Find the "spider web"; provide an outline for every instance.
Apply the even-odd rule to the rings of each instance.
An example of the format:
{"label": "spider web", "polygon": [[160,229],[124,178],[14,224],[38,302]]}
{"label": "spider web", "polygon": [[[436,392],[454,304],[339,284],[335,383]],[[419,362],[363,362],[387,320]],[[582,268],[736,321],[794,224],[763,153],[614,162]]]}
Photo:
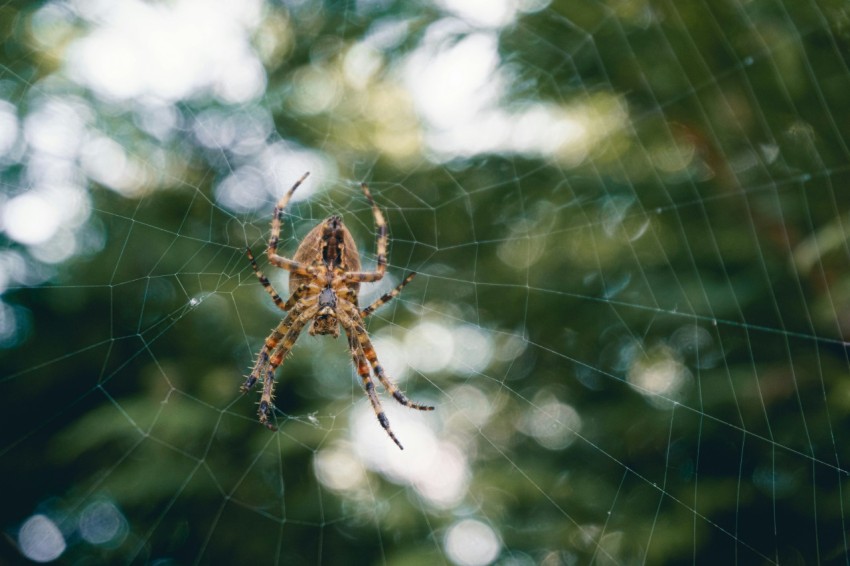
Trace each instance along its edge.
{"label": "spider web", "polygon": [[[6,244],[0,253],[2,400],[5,560],[204,563],[705,563],[848,563],[847,519],[848,305],[850,301],[846,136],[848,8],[841,2],[533,2],[407,4],[387,2],[327,3],[105,3],[55,0],[32,6],[5,3],[0,65],[0,220]],[[399,451],[377,424],[342,339],[302,335],[276,376],[276,434],[256,423],[257,394],[237,390],[269,331],[282,317],[254,276],[244,250],[265,248],[274,202],[306,171],[312,172],[286,211],[280,249],[291,255],[308,230],[333,212],[341,214],[358,243],[366,270],[375,264],[375,227],[358,182],[366,179],[391,228],[387,278],[360,291],[364,306],[417,271],[402,294],[370,317],[367,326],[382,364],[412,400],[438,407],[432,414],[406,410],[382,392],[383,407],[406,450]],[[261,259],[261,266],[283,295],[287,277]]]}

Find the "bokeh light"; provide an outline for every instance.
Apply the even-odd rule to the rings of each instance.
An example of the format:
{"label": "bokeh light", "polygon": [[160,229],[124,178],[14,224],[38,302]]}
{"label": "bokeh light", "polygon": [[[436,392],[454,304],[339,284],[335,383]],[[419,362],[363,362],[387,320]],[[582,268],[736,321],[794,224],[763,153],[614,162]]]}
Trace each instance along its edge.
{"label": "bokeh light", "polygon": [[19,132],[19,122],[13,105],[3,100],[0,100],[0,161],[14,148],[18,138]]}
{"label": "bokeh light", "polygon": [[81,12],[96,24],[91,33],[74,43],[69,49],[67,64],[71,76],[105,98],[119,100],[141,98],[147,96],[173,101],[184,99],[203,92],[210,93],[229,103],[245,102],[262,95],[266,82],[265,72],[250,44],[248,35],[259,23],[261,2],[254,0],[236,3],[217,1],[182,0],[168,4],[152,4],[134,0],[92,3]]}
{"label": "bokeh light", "polygon": [[628,383],[637,391],[642,394],[649,403],[660,408],[672,408],[675,402],[681,401],[693,379],[691,372],[678,358],[673,350],[666,346],[657,346],[644,355],[639,355],[634,358],[627,375]]}
{"label": "bokeh light", "polygon": [[7,234],[16,241],[25,244],[40,244],[50,239],[56,232],[59,227],[60,216],[53,204],[38,194],[25,193],[8,201],[3,208],[3,226]]}
{"label": "bokeh light", "polygon": [[455,344],[449,328],[435,322],[426,321],[420,323],[408,330],[405,336],[405,356],[408,363],[416,370],[427,374],[440,371],[446,367],[453,358]]}
{"label": "bokeh light", "polygon": [[519,424],[519,429],[524,433],[533,438],[542,446],[551,450],[563,450],[574,442],[582,428],[582,420],[576,409],[569,405],[559,401],[549,393],[544,391],[537,394],[534,399],[533,407],[528,410]]}
{"label": "bokeh light", "polygon": [[[381,429],[369,404],[365,402],[358,405],[352,419],[350,442],[356,460],[395,483],[412,487],[427,502],[436,508],[451,508],[464,499],[470,480],[470,462],[467,454],[450,440],[438,437],[429,426],[435,423],[427,417],[435,413],[423,413],[385,403],[384,409],[395,434],[407,448],[401,452]],[[426,399],[416,399],[420,402],[430,402]]]}
{"label": "bokeh light", "polygon": [[128,525],[124,516],[112,502],[104,500],[92,502],[81,513],[78,522],[78,530],[81,537],[87,542],[94,545],[115,546],[122,543],[128,532]]}
{"label": "bokeh light", "polygon": [[473,519],[464,519],[451,526],[446,533],[444,543],[447,557],[455,564],[462,566],[484,566],[495,561],[501,551],[501,543],[497,534],[492,527],[480,521]]}
{"label": "bokeh light", "polygon": [[56,560],[64,553],[67,546],[65,538],[54,521],[42,514],[36,514],[26,520],[21,527],[18,533],[18,544],[22,554],[28,559],[40,563],[50,562]]}

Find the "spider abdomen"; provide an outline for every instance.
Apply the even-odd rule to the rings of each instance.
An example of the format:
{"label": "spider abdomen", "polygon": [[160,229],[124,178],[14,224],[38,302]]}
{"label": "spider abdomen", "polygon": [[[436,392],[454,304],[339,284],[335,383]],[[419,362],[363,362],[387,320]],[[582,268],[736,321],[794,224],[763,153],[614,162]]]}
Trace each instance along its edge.
{"label": "spider abdomen", "polygon": [[[330,268],[339,267],[346,271],[360,271],[361,265],[359,254],[354,239],[339,215],[332,215],[311,229],[300,243],[293,257],[294,261],[302,264],[318,266],[325,265]],[[311,277],[292,272],[289,277],[289,288],[291,293],[300,286],[311,281]],[[359,289],[359,283],[348,283],[348,287],[353,293],[352,301],[356,306]],[[328,250],[333,245],[332,258],[338,258],[338,265],[327,265],[325,261]],[[327,240],[333,235],[333,243]]]}

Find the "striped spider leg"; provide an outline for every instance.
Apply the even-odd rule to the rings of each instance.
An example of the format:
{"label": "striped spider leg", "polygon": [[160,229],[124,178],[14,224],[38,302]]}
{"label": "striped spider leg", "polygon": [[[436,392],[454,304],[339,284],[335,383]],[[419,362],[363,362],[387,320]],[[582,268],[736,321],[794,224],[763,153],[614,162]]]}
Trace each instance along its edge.
{"label": "striped spider leg", "polygon": [[364,388],[380,424],[399,448],[403,450],[403,446],[391,429],[389,421],[375,392],[375,387],[370,375],[370,365],[372,371],[378,378],[385,390],[392,395],[394,399],[404,406],[413,409],[428,411],[434,410],[434,407],[415,403],[409,400],[388,377],[377,359],[377,355],[357,310],[353,305],[343,300],[339,313],[340,321],[349,339],[349,347],[351,351],[355,366],[363,382]]}

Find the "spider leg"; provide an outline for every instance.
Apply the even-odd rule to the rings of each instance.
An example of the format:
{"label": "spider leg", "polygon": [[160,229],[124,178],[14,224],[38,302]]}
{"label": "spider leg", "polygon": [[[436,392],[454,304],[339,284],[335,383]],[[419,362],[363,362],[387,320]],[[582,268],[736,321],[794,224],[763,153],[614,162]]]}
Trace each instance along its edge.
{"label": "spider leg", "polygon": [[403,288],[415,277],[416,273],[409,273],[400,284],[391,291],[383,295],[367,307],[360,311],[360,317],[365,318],[372,314],[376,310],[400,294]]}
{"label": "spider leg", "polygon": [[316,269],[314,267],[300,263],[285,257],[269,253],[268,258],[269,262],[274,265],[296,274],[304,276],[314,277],[316,273]]}
{"label": "spider leg", "polygon": [[[291,305],[287,307],[280,296],[267,278],[260,269],[250,248],[251,247],[246,248],[246,253],[251,263],[254,272],[263,287],[271,297],[275,304],[282,310],[286,311],[290,309]],[[288,306],[289,302],[286,303]]]}
{"label": "spider leg", "polygon": [[274,209],[271,227],[271,232],[267,250],[267,255],[270,262],[276,266],[298,274],[307,276],[315,274],[315,269],[313,268],[277,254],[277,249],[280,237],[280,232],[283,221],[283,215],[286,207],[294,192],[303,182],[309,175],[309,171],[299,178],[295,183],[283,197],[279,200]]}
{"label": "spider leg", "polygon": [[243,393],[247,392],[254,386],[268,366],[269,362],[269,356],[283,337],[285,332],[291,327],[293,317],[300,315],[300,312],[294,310],[285,317],[266,339],[258,355],[254,367],[244,383],[240,388]]}
{"label": "spider leg", "polygon": [[[286,303],[281,308],[287,311],[293,308],[297,302],[301,300],[306,294],[307,296],[309,290],[317,288],[314,284],[304,283],[298,287],[288,299]],[[320,291],[314,291],[317,293]]]}
{"label": "spider leg", "polygon": [[388,241],[388,228],[382,212],[376,204],[372,196],[366,183],[364,182],[361,187],[365,195],[371,204],[376,225],[377,233],[377,260],[376,273],[380,274],[379,278],[384,274],[387,264],[387,257],[386,257]]}
{"label": "spider leg", "polygon": [[307,294],[311,287],[311,284],[305,283],[299,286],[291,295],[285,303],[258,266],[249,247],[246,252],[250,260],[255,273],[263,287],[269,294],[277,307],[284,311],[288,311],[293,308],[296,303]]}
{"label": "spider leg", "polygon": [[372,208],[377,230],[377,263],[375,272],[350,272],[346,273],[346,281],[351,283],[360,282],[372,282],[380,280],[385,274],[387,263],[388,229],[386,221],[381,211],[375,202],[369,190],[368,185],[364,182],[361,187]]}
{"label": "spider leg", "polygon": [[309,171],[299,178],[285,195],[279,200],[274,209],[271,227],[271,234],[268,246],[268,256],[277,254],[277,247],[279,240],[280,231],[283,220],[283,214],[288,203],[295,191],[309,175]]}
{"label": "spider leg", "polygon": [[[269,366],[272,360],[271,355],[278,347],[281,340],[285,338],[291,329],[305,314],[302,309],[295,309],[291,310],[266,339],[258,355],[253,369],[240,388],[243,394],[250,390],[265,373]],[[315,310],[308,303],[307,310]],[[314,300],[307,299],[312,303]]]}
{"label": "spider leg", "polygon": [[348,336],[350,349],[356,369],[362,380],[365,391],[379,422],[384,429],[397,446],[402,450],[404,449],[402,445],[391,429],[388,418],[384,412],[382,406],[375,390],[375,386],[370,375],[370,367],[359,345],[357,338],[346,328],[345,330]]}
{"label": "spider leg", "polygon": [[341,300],[340,304],[341,308],[338,312],[339,319],[346,331],[354,334],[363,353],[372,367],[374,373],[387,391],[401,404],[409,408],[425,411],[432,411],[435,407],[416,403],[411,401],[401,392],[396,384],[391,381],[378,361],[376,352],[370,340],[357,310],[347,301]]}
{"label": "spider leg", "polygon": [[255,385],[264,369],[268,367],[269,353],[265,347],[259,353],[253,369],[240,388],[241,393],[245,393],[251,389]]}
{"label": "spider leg", "polygon": [[[273,402],[274,378],[275,371],[291,350],[305,325],[317,312],[319,306],[308,307],[303,313],[296,316],[290,314],[287,318],[292,319],[285,334],[280,342],[274,346],[269,356],[269,343],[271,336],[267,341],[266,345],[261,353],[257,363],[257,369],[262,368],[265,372],[262,392],[258,411],[259,421],[271,430],[276,430],[275,426],[269,422],[269,415]],[[282,322],[272,335],[282,334],[281,330],[284,323]]]}

